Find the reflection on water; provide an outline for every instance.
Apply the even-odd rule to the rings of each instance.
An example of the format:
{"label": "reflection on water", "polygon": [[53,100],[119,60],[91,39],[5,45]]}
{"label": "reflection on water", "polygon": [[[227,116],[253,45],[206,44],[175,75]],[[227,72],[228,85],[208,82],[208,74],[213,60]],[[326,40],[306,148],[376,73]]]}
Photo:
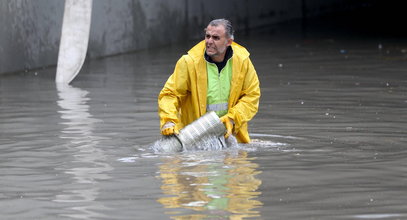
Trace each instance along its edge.
{"label": "reflection on water", "polygon": [[157,200],[167,209],[174,209],[166,213],[177,219],[203,219],[212,218],[221,219],[225,218],[236,219],[242,219],[248,217],[259,217],[260,213],[256,209],[263,205],[258,199],[260,193],[258,189],[262,182],[255,176],[261,172],[257,170],[258,166],[246,151],[242,150],[234,153],[228,152],[223,153],[207,152],[197,152],[190,154],[177,155],[163,159],[163,164],[159,166],[161,180],[163,184],[161,188],[165,195]]}
{"label": "reflection on water", "polygon": [[88,96],[88,91],[68,85],[58,84],[57,87],[59,99],[57,103],[63,109],[58,111],[63,122],[60,123],[66,126],[61,132],[60,138],[68,140],[66,144],[67,149],[72,152],[73,157],[65,167],[58,169],[63,169],[65,173],[71,175],[74,180],[73,184],[68,186],[61,194],[56,196],[55,202],[75,204],[67,209],[75,211],[70,214],[60,214],[63,216],[85,219],[92,217],[104,217],[96,211],[107,209],[102,203],[96,202],[98,197],[100,188],[97,183],[101,180],[106,180],[111,178],[104,172],[114,169],[109,164],[105,162],[105,155],[102,149],[98,149],[98,144],[101,138],[93,134],[93,130],[96,123],[101,121],[92,117],[89,111],[89,105],[86,103],[91,100]]}

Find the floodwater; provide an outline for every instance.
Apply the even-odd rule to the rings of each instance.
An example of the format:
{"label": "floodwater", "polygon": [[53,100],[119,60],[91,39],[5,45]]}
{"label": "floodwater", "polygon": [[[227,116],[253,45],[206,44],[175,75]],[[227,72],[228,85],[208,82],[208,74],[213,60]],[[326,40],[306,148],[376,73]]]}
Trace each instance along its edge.
{"label": "floodwater", "polygon": [[0,76],[0,219],[407,219],[407,74],[407,42],[399,39],[388,39],[319,33],[315,35],[286,34],[277,30],[252,34],[237,41],[249,48],[261,82],[262,94],[259,112],[250,124],[250,132],[253,142],[233,149],[217,151],[201,151],[166,154],[156,154],[148,146],[160,138],[157,110],[157,95],[173,68],[176,61],[193,43],[87,61],[82,71],[70,86],[56,86],[54,82],[55,67]]}

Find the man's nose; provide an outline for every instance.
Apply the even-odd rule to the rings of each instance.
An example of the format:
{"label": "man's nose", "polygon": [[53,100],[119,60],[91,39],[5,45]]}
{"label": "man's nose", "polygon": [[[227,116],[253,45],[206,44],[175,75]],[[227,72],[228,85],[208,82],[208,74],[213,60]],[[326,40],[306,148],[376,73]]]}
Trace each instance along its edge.
{"label": "man's nose", "polygon": [[209,43],[213,43],[213,38],[211,37],[207,38],[206,37],[206,42]]}

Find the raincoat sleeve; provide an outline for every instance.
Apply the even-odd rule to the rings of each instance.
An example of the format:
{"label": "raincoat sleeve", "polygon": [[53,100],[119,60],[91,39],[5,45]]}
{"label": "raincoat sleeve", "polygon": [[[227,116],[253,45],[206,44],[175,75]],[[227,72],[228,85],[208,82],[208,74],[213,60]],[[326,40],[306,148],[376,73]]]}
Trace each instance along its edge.
{"label": "raincoat sleeve", "polygon": [[160,120],[160,129],[167,122],[171,121],[171,122],[175,123],[177,127],[180,127],[180,118],[179,111],[184,98],[189,94],[190,82],[188,72],[187,64],[184,56],[180,58],[176,64],[174,71],[165,84],[163,88],[159,94],[158,101],[158,109]]}
{"label": "raincoat sleeve", "polygon": [[227,115],[234,120],[235,125],[233,133],[237,134],[242,127],[243,126],[247,128],[247,122],[251,120],[254,117],[258,110],[259,104],[260,95],[261,95],[260,89],[260,85],[256,71],[250,59],[248,58],[244,61],[242,69],[243,74],[242,81],[243,79],[242,87],[241,91],[238,97],[236,104],[232,106],[229,110]]}

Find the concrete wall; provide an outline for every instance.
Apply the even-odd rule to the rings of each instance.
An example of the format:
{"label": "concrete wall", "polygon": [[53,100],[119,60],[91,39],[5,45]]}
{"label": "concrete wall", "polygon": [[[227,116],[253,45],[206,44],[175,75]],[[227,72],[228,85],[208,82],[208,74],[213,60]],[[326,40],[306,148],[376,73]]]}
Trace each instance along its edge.
{"label": "concrete wall", "polygon": [[56,64],[60,36],[64,2],[63,1],[43,0],[24,1],[18,0],[6,0],[0,2],[0,73],[6,72],[10,72]]}
{"label": "concrete wall", "polygon": [[[306,2],[308,15],[313,16],[337,10],[341,6],[346,5],[347,0],[313,0],[308,2],[304,0],[227,0],[221,1],[215,0],[93,0],[93,6],[88,58],[98,57],[165,45],[195,38],[202,37],[202,30],[211,19],[223,17],[231,20],[238,32],[244,30],[268,25],[284,21],[301,18],[302,14],[302,5]],[[53,65],[56,65],[64,6],[64,0],[5,0],[0,2],[0,73],[13,72]]]}

